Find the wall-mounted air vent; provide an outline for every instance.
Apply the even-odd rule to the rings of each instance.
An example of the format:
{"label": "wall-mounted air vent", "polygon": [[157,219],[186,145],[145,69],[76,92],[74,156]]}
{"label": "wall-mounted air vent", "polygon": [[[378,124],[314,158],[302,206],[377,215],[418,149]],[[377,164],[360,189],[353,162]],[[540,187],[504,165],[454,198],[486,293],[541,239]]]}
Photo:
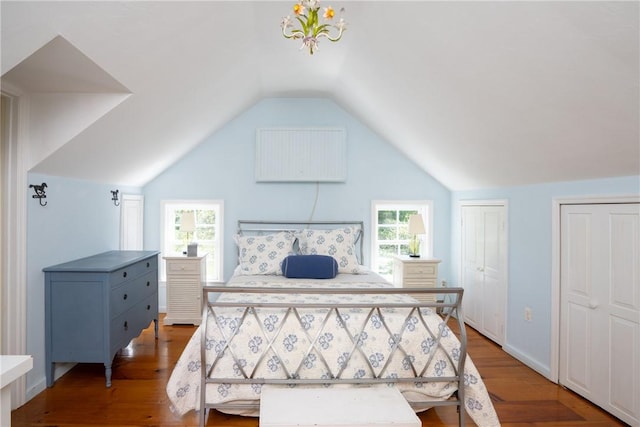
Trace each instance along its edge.
{"label": "wall-mounted air vent", "polygon": [[346,141],[346,131],[342,128],[263,128],[257,130],[255,175],[258,182],[342,182],[346,181],[347,171]]}

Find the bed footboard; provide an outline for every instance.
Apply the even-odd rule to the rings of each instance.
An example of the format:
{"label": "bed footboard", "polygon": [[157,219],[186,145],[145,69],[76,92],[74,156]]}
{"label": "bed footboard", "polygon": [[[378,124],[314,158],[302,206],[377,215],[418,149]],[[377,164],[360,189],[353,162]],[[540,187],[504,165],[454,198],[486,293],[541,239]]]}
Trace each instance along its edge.
{"label": "bed footboard", "polygon": [[[259,400],[249,404],[218,402],[206,391],[212,387],[230,387],[242,384],[255,388],[267,383],[294,386],[327,386],[340,384],[363,385],[383,384],[422,389],[441,385],[454,391],[445,396],[419,402],[422,407],[457,405],[460,426],[464,425],[464,371],[467,352],[467,338],[461,310],[463,288],[416,289],[396,288],[264,288],[212,286],[205,287],[201,340],[200,426],[204,426],[210,408],[238,411],[249,407],[259,408]],[[422,302],[408,296],[437,294],[436,302]],[[332,345],[340,344],[337,358],[325,351],[330,340]],[[240,350],[252,345],[251,340],[258,341],[247,358]],[[449,322],[456,322],[457,340],[449,326]],[[209,296],[220,294],[216,301],[209,301]],[[255,329],[250,334],[244,333],[250,326]],[[328,293],[337,299],[324,300]],[[290,351],[294,346],[297,351],[297,358]],[[317,369],[309,369],[312,361]]]}

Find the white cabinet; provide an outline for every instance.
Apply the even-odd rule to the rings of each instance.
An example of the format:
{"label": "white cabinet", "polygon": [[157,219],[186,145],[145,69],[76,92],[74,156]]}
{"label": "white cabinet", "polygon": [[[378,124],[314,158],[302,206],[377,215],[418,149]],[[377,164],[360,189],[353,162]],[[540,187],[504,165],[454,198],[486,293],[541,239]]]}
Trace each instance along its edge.
{"label": "white cabinet", "polygon": [[[423,288],[435,288],[437,285],[438,265],[442,260],[431,258],[400,256],[394,257],[393,276],[393,284],[398,287],[425,289]],[[414,298],[424,302],[436,302],[436,294],[429,295],[413,295]]]}
{"label": "white cabinet", "polygon": [[206,254],[201,256],[191,257],[180,256],[174,257],[165,257],[167,281],[166,285],[167,291],[167,312],[164,321],[164,325],[181,324],[191,324],[198,325],[201,323],[202,309],[202,288],[206,280]]}

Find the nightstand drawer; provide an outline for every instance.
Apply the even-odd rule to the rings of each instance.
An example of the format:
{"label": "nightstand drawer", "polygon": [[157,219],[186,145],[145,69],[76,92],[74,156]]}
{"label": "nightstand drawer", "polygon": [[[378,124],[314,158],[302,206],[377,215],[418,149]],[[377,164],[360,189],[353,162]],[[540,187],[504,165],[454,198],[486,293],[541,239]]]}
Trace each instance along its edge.
{"label": "nightstand drawer", "polygon": [[393,269],[393,284],[398,287],[416,288],[420,289],[435,288],[438,278],[438,269],[439,259],[429,258],[414,258],[406,256],[396,256],[394,260]]}
{"label": "nightstand drawer", "polygon": [[167,274],[181,274],[179,275],[187,274],[200,275],[200,262],[186,261],[171,261],[167,263]]}
{"label": "nightstand drawer", "polygon": [[435,288],[436,286],[436,280],[420,279],[411,279],[405,278],[404,283],[403,281],[403,286],[409,288]]}
{"label": "nightstand drawer", "polygon": [[437,265],[432,264],[414,263],[409,263],[404,265],[404,273],[405,277],[414,276],[422,276],[420,277],[429,276],[435,276],[437,269]]}

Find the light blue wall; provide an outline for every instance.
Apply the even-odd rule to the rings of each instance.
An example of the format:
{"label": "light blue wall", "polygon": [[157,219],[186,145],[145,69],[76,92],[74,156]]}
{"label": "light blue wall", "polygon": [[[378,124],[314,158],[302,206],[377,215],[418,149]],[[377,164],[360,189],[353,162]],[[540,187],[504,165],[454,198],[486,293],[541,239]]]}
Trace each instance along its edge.
{"label": "light blue wall", "polygon": [[110,190],[120,189],[120,193],[139,194],[140,189],[119,187],[87,181],[70,179],[30,173],[28,177],[29,184],[37,184],[46,183],[46,207],[41,207],[36,199],[32,199],[33,190],[28,189],[27,224],[27,353],[34,356],[34,367],[27,375],[27,391],[29,395],[44,389],[45,384],[44,289],[44,277],[43,268],[60,263],[119,248],[120,230],[120,209],[112,203]]}
{"label": "light blue wall", "polygon": [[[311,214],[316,193],[316,183],[255,183],[254,165],[256,129],[263,127],[345,127],[347,134],[348,177],[346,183],[322,183],[314,216],[315,220],[364,220],[366,229],[370,231],[371,201],[375,200],[430,199],[434,201],[435,225],[434,255],[443,259],[440,271],[440,278],[448,278],[450,245],[450,192],[388,143],[329,99],[266,99],[259,102],[214,134],[207,138],[195,149],[154,180],[145,186],[145,248],[160,248],[160,201],[167,199],[224,199],[224,277],[229,278],[236,264],[236,248],[231,237],[235,232],[237,219],[280,220],[307,220]],[[365,243],[365,264],[370,260],[369,247],[370,238],[367,233]]]}
{"label": "light blue wall", "polygon": [[[549,375],[550,365],[551,326],[552,238],[552,203],[555,198],[580,196],[615,195],[640,195],[640,176],[572,182],[567,182],[460,192],[452,192],[452,224],[460,224],[460,201],[473,200],[506,199],[508,204],[508,265],[509,282],[506,320],[507,330],[505,349],[543,374]],[[461,256],[461,235],[459,226],[453,226],[451,236],[451,265],[459,267]],[[530,322],[524,321],[524,307],[532,308],[534,319]],[[460,267],[452,268],[453,283],[459,283]]]}

